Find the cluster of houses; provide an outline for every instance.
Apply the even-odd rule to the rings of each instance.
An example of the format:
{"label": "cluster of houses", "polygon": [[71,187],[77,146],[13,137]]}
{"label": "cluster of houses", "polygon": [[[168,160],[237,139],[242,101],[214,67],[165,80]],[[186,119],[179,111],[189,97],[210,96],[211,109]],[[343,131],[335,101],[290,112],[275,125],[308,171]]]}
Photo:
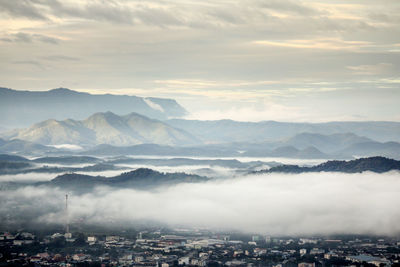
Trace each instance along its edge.
{"label": "cluster of houses", "polygon": [[[33,264],[37,266],[82,266],[79,264],[96,264],[100,266],[154,266],[161,267],[184,266],[273,266],[277,267],[286,266],[311,267],[320,266],[400,266],[400,241],[395,239],[359,238],[331,239],[323,238],[275,238],[257,235],[238,238],[231,240],[231,236],[206,232],[164,233],[160,231],[151,232],[141,232],[134,238],[121,235],[106,235],[80,234],[79,238],[68,232],[67,238],[64,234],[56,233],[39,238],[30,232],[4,233],[0,234],[0,264]],[[78,239],[83,237],[80,243],[76,243]]]}

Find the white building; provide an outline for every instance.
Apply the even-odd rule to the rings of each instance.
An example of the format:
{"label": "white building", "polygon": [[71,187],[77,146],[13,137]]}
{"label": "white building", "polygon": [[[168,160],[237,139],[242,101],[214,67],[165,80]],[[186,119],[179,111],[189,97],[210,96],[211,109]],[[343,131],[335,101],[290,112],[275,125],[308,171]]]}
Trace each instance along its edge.
{"label": "white building", "polygon": [[299,250],[300,256],[305,256],[303,255],[307,254],[307,249],[303,249],[305,248]]}
{"label": "white building", "polygon": [[87,238],[87,242],[90,243],[95,243],[97,240],[98,239],[94,236],[88,236]]}
{"label": "white building", "polygon": [[178,259],[178,264],[181,265],[186,264],[184,265],[189,265],[190,261],[190,258],[188,257],[182,257]]}

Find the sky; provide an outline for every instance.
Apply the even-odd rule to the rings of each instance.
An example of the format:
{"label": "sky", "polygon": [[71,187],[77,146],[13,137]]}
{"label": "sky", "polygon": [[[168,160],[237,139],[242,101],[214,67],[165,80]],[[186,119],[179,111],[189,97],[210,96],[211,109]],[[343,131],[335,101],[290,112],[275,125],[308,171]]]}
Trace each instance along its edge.
{"label": "sky", "polygon": [[276,120],[281,121],[308,121],[313,122],[347,120],[359,121],[372,120],[400,121],[400,0],[278,0],[218,1],[96,0],[0,0],[0,86],[21,90],[47,90],[59,87],[99,94],[105,93],[174,98],[190,112],[190,119],[219,119],[226,118],[244,121]]}

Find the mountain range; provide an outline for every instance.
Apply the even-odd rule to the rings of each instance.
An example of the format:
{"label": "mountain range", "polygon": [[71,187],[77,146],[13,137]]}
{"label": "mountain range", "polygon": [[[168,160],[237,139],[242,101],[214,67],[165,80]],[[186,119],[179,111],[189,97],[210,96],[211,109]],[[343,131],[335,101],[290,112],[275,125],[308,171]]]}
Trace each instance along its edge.
{"label": "mountain range", "polygon": [[[259,142],[255,140],[251,142],[241,142],[214,144],[202,144],[197,137],[182,130],[170,126],[164,122],[150,119],[134,113],[122,117],[109,112],[96,114],[83,121],[70,120],[62,121],[49,120],[36,124],[29,128],[20,130],[15,130],[1,134],[4,139],[0,139],[0,153],[17,153],[21,155],[68,154],[78,153],[84,155],[149,155],[182,156],[237,157],[275,157],[325,159],[350,159],[354,157],[384,156],[400,160],[400,142],[378,142],[366,137],[359,136],[352,133],[342,133],[327,135],[312,133],[303,133],[278,141]],[[74,152],[66,150],[72,145],[81,145],[87,149]]]}
{"label": "mountain range", "polygon": [[168,145],[192,145],[200,143],[195,137],[182,130],[172,127],[165,123],[134,113],[123,116],[119,116],[111,112],[105,113],[97,113],[84,120],[80,121],[69,119],[62,121],[58,121],[53,119],[44,121],[25,129],[19,129],[8,132],[2,135],[5,139],[12,140],[17,139],[44,145],[60,145],[65,144],[83,146],[92,146],[102,144],[108,144],[122,146],[149,143]]}
{"label": "mountain range", "polygon": [[0,127],[9,129],[19,127],[26,127],[38,122],[49,119],[63,120],[68,118],[81,120],[97,112],[101,112],[112,111],[119,114],[127,114],[132,112],[136,112],[156,119],[164,119],[183,116],[188,112],[173,99],[153,98],[145,98],[134,96],[105,94],[101,95],[97,95],[75,91],[64,88],[59,88],[47,91],[22,91],[5,88],[0,88]]}
{"label": "mountain range", "polygon": [[[248,148],[245,144],[214,145],[192,146],[185,147],[167,146],[162,146],[154,144],[146,144],[121,147],[103,144],[79,153],[86,155],[100,155],[104,156],[117,155],[140,155],[165,156],[212,157],[280,157],[295,158],[324,159],[333,157],[320,151],[314,147],[310,147],[300,150],[292,146],[283,146],[270,150],[269,146],[265,144],[249,144]],[[242,151],[240,149],[246,149],[246,147],[250,150]],[[258,149],[254,149],[253,147],[258,145]]]}
{"label": "mountain range", "polygon": [[[146,144],[122,147],[103,144],[78,153],[85,155],[111,156],[126,155],[140,155],[163,156],[209,157],[275,157],[311,159],[351,159],[355,157],[379,156],[379,155],[396,159],[400,159],[400,143],[392,142],[387,143],[373,142],[367,143],[356,143],[346,148],[333,153],[327,153],[321,152],[318,148],[311,146],[304,149],[298,149],[293,146],[279,146],[271,150],[271,147],[279,145],[280,143],[270,144],[262,143],[240,144],[210,145],[190,147],[163,146],[152,144]],[[352,149],[352,147],[359,148],[359,150]]]}
{"label": "mountain range", "polygon": [[[0,87],[0,124],[2,128],[15,124],[24,125],[29,122],[46,119],[27,128],[16,129],[0,133],[0,153],[16,153],[26,155],[63,154],[79,153],[85,155],[125,155],[129,154],[148,155],[229,157],[229,156],[309,158],[318,159],[344,159],[371,156],[382,156],[400,159],[400,122],[339,122],[317,123],[296,123],[269,121],[253,122],[241,122],[229,120],[203,121],[167,118],[183,116],[186,112],[174,99],[144,98],[131,96],[105,95],[93,95],[62,88],[41,92],[17,91]],[[67,119],[61,120],[57,119],[68,115]],[[75,118],[85,116],[81,121]],[[109,110],[106,113],[96,111]],[[98,113],[91,114],[91,110]]]}
{"label": "mountain range", "polygon": [[316,123],[305,123],[283,122],[272,121],[250,122],[242,122],[230,120],[203,121],[197,120],[171,119],[166,122],[172,126],[183,130],[194,135],[205,143],[213,144],[218,143],[245,142],[258,142],[284,140],[292,137],[298,134],[305,133],[328,135],[336,134],[351,133],[381,142],[387,142],[391,141],[400,142],[400,122],[369,121],[357,122],[338,122]]}
{"label": "mountain range", "polygon": [[311,133],[301,133],[289,138],[275,142],[268,142],[249,144],[241,144],[240,149],[245,151],[243,155],[273,156],[307,158],[345,158],[378,156],[378,155],[396,159],[400,159],[400,143],[396,142],[380,142],[364,137],[356,135],[352,133],[341,133],[326,135]]}

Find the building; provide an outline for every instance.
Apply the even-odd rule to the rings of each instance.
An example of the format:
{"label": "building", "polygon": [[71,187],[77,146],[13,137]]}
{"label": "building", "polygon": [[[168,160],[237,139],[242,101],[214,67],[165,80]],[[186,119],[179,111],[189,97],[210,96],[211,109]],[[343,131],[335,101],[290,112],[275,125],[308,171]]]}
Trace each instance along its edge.
{"label": "building", "polygon": [[96,244],[97,240],[97,237],[93,236],[88,236],[87,239],[88,244],[91,245],[92,245]]}
{"label": "building", "polygon": [[300,257],[301,256],[305,256],[303,255],[307,254],[307,249],[303,249],[305,248],[299,250]]}
{"label": "building", "polygon": [[389,262],[388,260],[372,256],[364,254],[360,254],[362,255],[352,256],[347,256],[346,259],[347,260],[360,263],[365,262],[376,265],[376,266],[380,266],[380,264],[388,264]]}
{"label": "building", "polygon": [[185,265],[183,264],[188,265],[189,265],[190,261],[190,258],[188,257],[182,257],[178,259],[178,264],[180,265]]}

